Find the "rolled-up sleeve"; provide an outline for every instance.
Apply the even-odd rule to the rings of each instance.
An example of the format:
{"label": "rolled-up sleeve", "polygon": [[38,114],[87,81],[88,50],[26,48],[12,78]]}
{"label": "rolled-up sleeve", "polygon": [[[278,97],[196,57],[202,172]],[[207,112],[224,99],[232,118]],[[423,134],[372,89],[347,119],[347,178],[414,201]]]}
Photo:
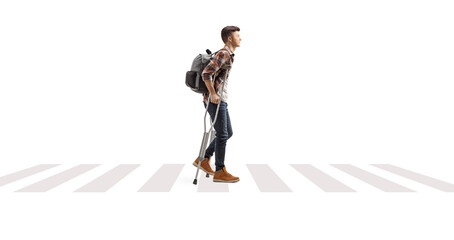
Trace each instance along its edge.
{"label": "rolled-up sleeve", "polygon": [[213,81],[214,76],[217,71],[227,62],[228,57],[229,56],[222,51],[219,51],[215,56],[213,59],[211,59],[209,64],[207,65],[202,73],[202,77],[203,81]]}

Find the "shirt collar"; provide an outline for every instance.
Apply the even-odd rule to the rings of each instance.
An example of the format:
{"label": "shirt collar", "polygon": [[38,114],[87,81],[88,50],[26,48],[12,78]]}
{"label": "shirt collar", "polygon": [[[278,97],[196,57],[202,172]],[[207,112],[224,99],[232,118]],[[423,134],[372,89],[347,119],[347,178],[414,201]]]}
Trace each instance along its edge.
{"label": "shirt collar", "polygon": [[227,45],[226,47],[225,45],[225,49],[229,52],[232,57],[233,57],[236,55],[233,53],[232,52]]}

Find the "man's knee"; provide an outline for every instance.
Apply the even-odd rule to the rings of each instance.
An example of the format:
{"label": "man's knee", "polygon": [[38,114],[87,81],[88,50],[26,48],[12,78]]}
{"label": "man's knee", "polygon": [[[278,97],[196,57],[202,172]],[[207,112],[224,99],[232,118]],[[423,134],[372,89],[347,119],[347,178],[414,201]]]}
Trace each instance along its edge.
{"label": "man's knee", "polygon": [[231,132],[228,132],[228,139],[230,139],[232,137],[233,133],[233,131],[229,131]]}
{"label": "man's knee", "polygon": [[216,136],[216,140],[217,138],[218,142],[222,144],[227,142],[227,141],[230,137],[231,136],[227,133],[222,133],[218,134],[217,132]]}

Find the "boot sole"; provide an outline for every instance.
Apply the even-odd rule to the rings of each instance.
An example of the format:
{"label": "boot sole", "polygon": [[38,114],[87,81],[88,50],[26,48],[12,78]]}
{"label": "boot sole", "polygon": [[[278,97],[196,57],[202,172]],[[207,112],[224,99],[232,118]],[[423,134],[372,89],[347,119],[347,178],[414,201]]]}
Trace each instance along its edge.
{"label": "boot sole", "polygon": [[[208,173],[210,175],[214,175],[214,173],[211,173],[207,171],[202,167],[199,168],[206,173]],[[193,162],[193,166],[198,167],[198,165]]]}
{"label": "boot sole", "polygon": [[234,183],[239,181],[239,179],[237,180],[223,180],[213,179],[213,182],[217,182],[230,183]]}

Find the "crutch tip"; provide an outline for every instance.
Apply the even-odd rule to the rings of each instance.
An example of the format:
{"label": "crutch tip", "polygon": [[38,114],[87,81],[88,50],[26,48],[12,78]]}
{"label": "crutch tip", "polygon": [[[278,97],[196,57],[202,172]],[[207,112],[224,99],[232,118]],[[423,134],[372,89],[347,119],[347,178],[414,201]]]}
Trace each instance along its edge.
{"label": "crutch tip", "polygon": [[193,184],[196,185],[197,185],[197,179],[194,179]]}
{"label": "crutch tip", "polygon": [[209,178],[209,174],[207,172],[206,174],[206,178]]}

